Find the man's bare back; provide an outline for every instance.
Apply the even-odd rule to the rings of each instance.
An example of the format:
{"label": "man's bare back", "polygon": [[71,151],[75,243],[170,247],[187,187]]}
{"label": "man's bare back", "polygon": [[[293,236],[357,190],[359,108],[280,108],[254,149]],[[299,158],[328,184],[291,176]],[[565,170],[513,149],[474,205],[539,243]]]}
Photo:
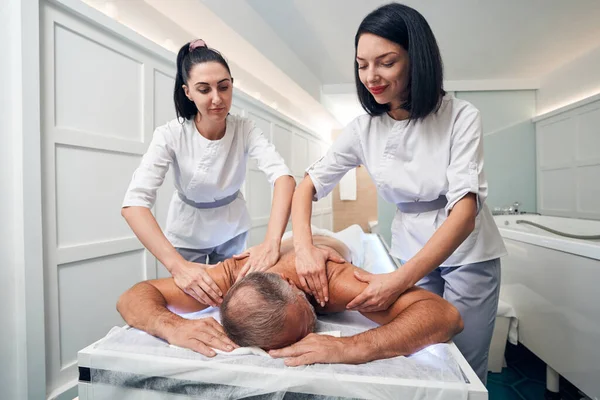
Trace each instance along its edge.
{"label": "man's bare back", "polygon": [[[345,311],[348,303],[366,288],[367,284],[357,280],[354,276],[355,270],[368,276],[369,273],[347,262],[343,264],[327,261],[327,274],[330,297],[324,308],[312,301],[311,302],[318,313],[332,313]],[[172,278],[165,278],[150,282],[162,292],[170,309],[180,313],[186,313],[199,311],[208,307],[188,295],[176,286]],[[238,260],[228,259],[223,262],[211,267],[206,270],[223,293],[227,293],[236,280],[247,259]],[[284,279],[292,281],[297,287],[301,288],[295,266],[295,254],[291,238],[281,243],[280,260],[266,272],[280,274]],[[312,236],[315,246],[336,251],[340,256],[346,260],[350,258],[350,251],[344,243],[332,237],[320,236]],[[387,310],[371,313],[363,313],[366,317],[379,324],[384,324],[388,322],[407,305],[400,299]],[[415,287],[408,290],[401,298],[425,297],[431,296],[429,292]]]}

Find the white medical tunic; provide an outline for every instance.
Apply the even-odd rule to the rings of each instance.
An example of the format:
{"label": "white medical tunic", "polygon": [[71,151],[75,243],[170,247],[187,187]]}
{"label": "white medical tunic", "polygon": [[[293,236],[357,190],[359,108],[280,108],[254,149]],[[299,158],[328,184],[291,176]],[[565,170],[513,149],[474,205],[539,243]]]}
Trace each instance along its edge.
{"label": "white medical tunic", "polygon": [[441,266],[457,266],[490,260],[506,254],[504,245],[491,214],[485,203],[488,187],[483,170],[483,150],[481,121],[479,111],[468,102],[447,95],[443,97],[440,109],[419,122],[396,121],[386,113],[375,117],[364,115],[357,118],[346,127],[326,154],[306,170],[316,189],[315,201],[328,194],[348,170],[362,164],[366,167],[382,199],[395,204],[407,202],[432,201],[443,195],[449,201],[444,209],[415,214],[403,213],[397,209],[392,225],[392,255],[403,260],[408,260],[420,250],[444,221],[455,204],[468,193],[474,193],[477,197],[477,213],[475,230]]}
{"label": "white medical tunic", "polygon": [[264,172],[272,186],[280,176],[292,174],[273,146],[251,120],[228,114],[226,121],[226,132],[220,140],[208,140],[199,133],[193,120],[187,120],[182,124],[176,119],[156,129],[151,144],[134,174],[124,199],[123,206],[140,206],[152,208],[155,202],[157,189],[162,185],[169,166],[173,167],[176,192],[172,196],[168,213],[165,234],[174,247],[194,249],[207,249],[224,243],[251,228],[251,220],[243,196],[240,192],[234,201],[222,207],[200,209],[183,202],[177,192],[195,203],[210,203],[233,195],[241,188],[246,176],[246,165],[249,157],[256,159],[258,168]]}

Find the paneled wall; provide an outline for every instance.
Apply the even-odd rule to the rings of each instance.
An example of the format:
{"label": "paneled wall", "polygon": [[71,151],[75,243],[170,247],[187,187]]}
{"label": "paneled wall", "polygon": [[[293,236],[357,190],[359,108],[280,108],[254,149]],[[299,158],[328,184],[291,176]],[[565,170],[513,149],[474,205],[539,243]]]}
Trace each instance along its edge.
{"label": "paneled wall", "polygon": [[541,214],[567,217],[600,219],[600,99],[597,95],[593,101],[565,111],[561,111],[536,119],[537,163],[537,177],[538,209]]}
{"label": "paneled wall", "polygon": [[[150,142],[154,129],[175,117],[172,96],[175,54],[161,53],[132,32],[126,37],[99,23],[93,23],[67,9],[44,2],[41,8],[42,167],[43,173],[43,195],[47,392],[56,393],[75,385],[77,378],[76,352],[104,336],[112,326],[124,324],[114,307],[119,295],[138,281],[167,275],[166,270],[141,245],[120,215],[120,207],[131,177]],[[235,92],[232,113],[252,118],[275,145],[293,171],[297,181],[302,178],[304,169],[323,154],[326,145],[318,136],[246,95]],[[243,189],[253,222],[248,245],[256,244],[263,240],[270,211],[272,190],[264,174],[251,161]],[[163,228],[169,203],[174,190],[170,172],[158,193],[154,214]],[[331,229],[332,221],[331,200],[326,199],[315,206],[314,225]]]}

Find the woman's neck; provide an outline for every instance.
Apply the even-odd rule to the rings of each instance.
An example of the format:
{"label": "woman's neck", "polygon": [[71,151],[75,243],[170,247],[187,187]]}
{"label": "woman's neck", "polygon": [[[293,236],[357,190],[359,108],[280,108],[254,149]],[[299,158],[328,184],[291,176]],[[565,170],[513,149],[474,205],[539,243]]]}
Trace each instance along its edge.
{"label": "woman's neck", "polygon": [[203,118],[198,112],[194,118],[194,122],[197,129],[200,134],[205,138],[209,140],[220,140],[225,135],[226,125],[226,121],[224,120],[217,123],[211,121],[207,118]]}
{"label": "woman's neck", "polygon": [[404,101],[391,101],[393,102],[389,103],[389,108],[388,115],[395,120],[399,121],[408,119],[410,116],[410,112],[402,108],[403,104],[404,106]]}
{"label": "woman's neck", "polygon": [[408,119],[410,116],[410,112],[401,108],[392,109],[392,107],[389,112],[388,110],[388,115],[395,120],[399,121]]}

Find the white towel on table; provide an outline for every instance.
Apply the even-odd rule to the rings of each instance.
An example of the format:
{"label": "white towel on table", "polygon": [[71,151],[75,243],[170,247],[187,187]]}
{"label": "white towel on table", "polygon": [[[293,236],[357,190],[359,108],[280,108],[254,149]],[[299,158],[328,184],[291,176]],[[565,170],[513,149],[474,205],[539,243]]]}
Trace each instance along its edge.
{"label": "white towel on table", "polygon": [[[235,356],[244,355],[257,355],[265,357],[272,357],[266,351],[258,347],[240,347],[229,352],[213,348],[214,351],[218,354]],[[341,336],[341,331],[330,331],[328,332],[317,332],[317,334],[322,335],[327,335],[337,337]],[[170,344],[172,345],[168,345],[173,348],[184,349],[178,346]],[[191,352],[192,350],[187,349]]]}

